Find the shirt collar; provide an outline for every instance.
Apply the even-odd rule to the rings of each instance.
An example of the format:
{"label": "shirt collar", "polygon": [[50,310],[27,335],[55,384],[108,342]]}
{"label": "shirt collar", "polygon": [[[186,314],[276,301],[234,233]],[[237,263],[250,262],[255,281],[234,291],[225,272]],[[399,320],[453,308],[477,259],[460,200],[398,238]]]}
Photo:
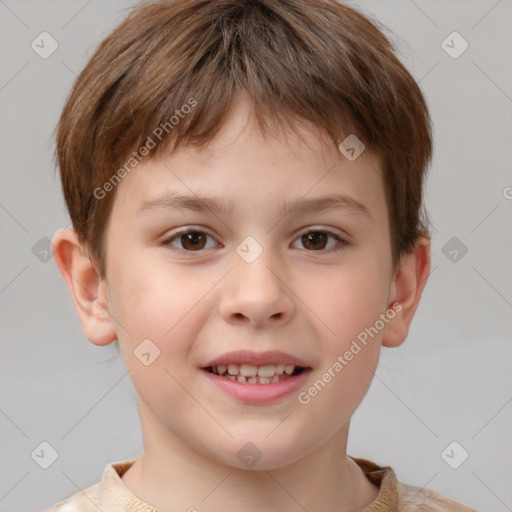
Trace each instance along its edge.
{"label": "shirt collar", "polygon": [[[101,502],[104,512],[117,512],[121,509],[125,512],[161,512],[156,507],[137,498],[120,477],[131,467],[135,459],[108,464],[105,469],[99,486]],[[388,466],[382,467],[366,459],[351,457],[351,459],[359,465],[370,482],[380,488],[377,498],[361,512],[392,512],[396,510],[398,502],[397,478],[392,468]]]}

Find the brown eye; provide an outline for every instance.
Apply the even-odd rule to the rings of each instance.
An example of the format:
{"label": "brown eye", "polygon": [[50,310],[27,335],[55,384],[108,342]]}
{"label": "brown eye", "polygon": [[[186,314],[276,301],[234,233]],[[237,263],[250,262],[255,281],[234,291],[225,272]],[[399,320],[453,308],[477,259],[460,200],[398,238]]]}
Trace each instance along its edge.
{"label": "brown eye", "polygon": [[214,240],[211,236],[204,232],[196,230],[188,229],[176,233],[162,242],[163,245],[168,246],[180,251],[191,252],[196,252],[201,251],[206,248],[210,248],[215,246],[215,242],[208,247],[207,246],[208,238],[214,241]]}
{"label": "brown eye", "polygon": [[[306,233],[305,233],[297,239],[307,251],[320,251],[327,253],[335,252],[343,249],[350,244],[345,240],[335,233],[327,230],[312,230]],[[331,242],[328,242],[330,238]]]}
{"label": "brown eye", "polygon": [[198,232],[192,231],[194,232],[190,232],[183,234],[179,235],[179,237],[183,247],[188,250],[203,249],[206,243],[206,237],[204,233]]}
{"label": "brown eye", "polygon": [[320,250],[324,249],[327,243],[328,236],[323,232],[311,232],[302,236],[302,242],[304,246],[308,249],[316,250]]}

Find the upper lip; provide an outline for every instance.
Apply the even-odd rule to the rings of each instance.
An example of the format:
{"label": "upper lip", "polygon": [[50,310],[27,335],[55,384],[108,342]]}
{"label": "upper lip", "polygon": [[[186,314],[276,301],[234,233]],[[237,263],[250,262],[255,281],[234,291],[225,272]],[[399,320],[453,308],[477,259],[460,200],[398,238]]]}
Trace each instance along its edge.
{"label": "upper lip", "polygon": [[287,365],[292,364],[298,367],[309,368],[308,363],[296,357],[281,351],[276,351],[256,352],[244,350],[239,350],[227,353],[206,363],[203,367],[207,367],[214,366],[232,364],[250,364],[258,366],[283,364]]}

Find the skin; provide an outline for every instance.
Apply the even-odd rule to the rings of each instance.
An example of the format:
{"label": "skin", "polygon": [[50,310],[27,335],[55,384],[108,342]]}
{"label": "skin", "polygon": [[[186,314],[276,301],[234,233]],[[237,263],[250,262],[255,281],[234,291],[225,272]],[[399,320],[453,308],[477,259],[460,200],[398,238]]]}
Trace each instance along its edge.
{"label": "skin", "polygon": [[[107,226],[106,278],[101,279],[72,229],[61,230],[54,235],[54,257],[67,284],[87,338],[95,345],[107,345],[116,339],[137,395],[144,440],[144,452],[122,478],[135,495],[167,512],[195,507],[201,511],[253,509],[268,511],[359,511],[376,499],[378,491],[346,453],[350,419],[367,392],[377,365],[381,346],[397,347],[405,340],[430,270],[430,239],[421,237],[413,253],[403,256],[399,272],[393,273],[388,216],[379,160],[367,151],[351,163],[312,126],[300,125],[302,138],[293,133],[265,138],[253,124],[248,103],[240,102],[218,136],[202,151],[185,147],[165,159],[145,159],[116,188],[112,213]],[[306,406],[298,402],[296,392],[271,404],[245,404],[219,390],[198,369],[210,360],[232,350],[281,350],[307,361],[312,370],[300,391],[306,390],[347,350],[359,333],[371,326],[397,301],[403,308]],[[232,213],[220,214],[182,210],[137,214],[140,203],[172,192],[219,197],[235,202]],[[281,213],[279,204],[285,199],[318,197],[336,192],[345,194],[367,205],[370,217],[346,210],[329,210],[301,215]],[[191,226],[209,235],[206,246],[177,237],[171,246],[163,244],[179,227]],[[250,265],[234,250],[248,236],[254,237],[264,252]],[[147,337],[159,348],[161,355],[146,367],[132,352]],[[261,461],[248,470],[236,454],[249,441],[262,453]],[[310,232],[334,232],[350,243],[341,248],[334,237],[308,244],[301,235]]]}

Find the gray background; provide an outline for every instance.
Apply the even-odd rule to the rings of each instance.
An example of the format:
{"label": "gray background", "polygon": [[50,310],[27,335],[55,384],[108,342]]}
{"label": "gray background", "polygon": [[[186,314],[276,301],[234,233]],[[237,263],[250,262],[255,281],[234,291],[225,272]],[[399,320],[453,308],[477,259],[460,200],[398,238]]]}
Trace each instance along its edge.
{"label": "gray background", "polygon": [[[365,0],[352,3],[373,15],[396,34],[393,39],[405,64],[420,82],[429,102],[435,128],[435,156],[428,180],[427,205],[434,227],[432,246],[432,271],[407,341],[398,349],[383,349],[381,361],[369,393],[352,419],[348,453],[394,467],[400,481],[432,489],[482,511],[512,511],[512,375],[509,367],[512,361],[512,178],[509,149],[512,142],[512,0],[435,1],[419,0]],[[0,217],[3,245],[0,284],[2,327],[0,370],[0,511],[38,511],[98,481],[106,464],[135,457],[142,451],[142,439],[134,393],[115,346],[96,347],[85,338],[64,282],[53,260],[44,261],[45,238],[70,223],[52,167],[53,131],[74,79],[105,34],[124,17],[133,1],[67,0],[0,0],[0,42],[2,47],[0,85],[1,166]],[[43,60],[30,45],[45,30],[58,42],[58,50]],[[470,44],[459,58],[450,57],[440,44],[455,30]],[[454,465],[465,449],[470,457],[457,469],[452,469],[440,455],[453,440],[461,445],[448,453]],[[48,442],[59,456],[47,469],[42,469],[41,442]],[[448,40],[452,53],[461,49],[461,40]]]}

